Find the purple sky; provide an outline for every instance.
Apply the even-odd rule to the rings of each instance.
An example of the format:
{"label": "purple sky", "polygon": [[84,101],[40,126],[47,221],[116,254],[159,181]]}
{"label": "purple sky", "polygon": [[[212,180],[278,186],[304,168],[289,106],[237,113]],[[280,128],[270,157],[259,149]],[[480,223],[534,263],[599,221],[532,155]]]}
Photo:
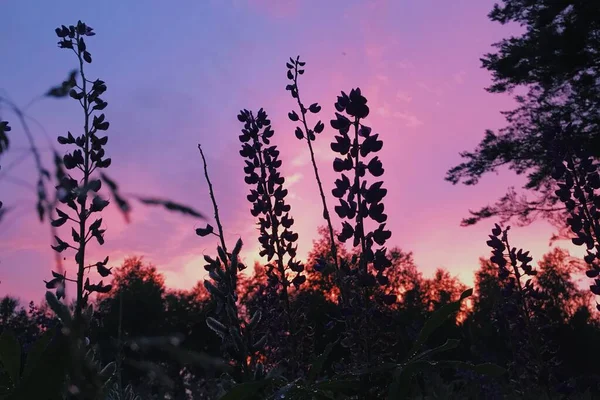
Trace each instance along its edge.
{"label": "purple sky", "polygon": [[[469,210],[495,201],[511,184],[519,188],[524,180],[507,171],[485,177],[476,187],[454,186],[443,180],[446,170],[461,161],[458,152],[475,148],[486,128],[497,129],[505,124],[500,111],[512,108],[512,99],[483,91],[490,83],[490,73],[481,69],[479,59],[497,41],[515,30],[489,21],[486,16],[494,2],[490,0],[345,0],[215,0],[170,2],[160,1],[128,2],[112,0],[93,2],[5,0],[0,3],[4,19],[0,27],[0,47],[2,55],[0,88],[22,106],[65,78],[74,65],[73,55],[56,47],[55,27],[82,19],[98,33],[87,42],[95,62],[87,69],[90,78],[100,78],[108,84],[106,116],[111,123],[107,152],[114,160],[109,172],[129,192],[171,198],[213,215],[196,143],[203,143],[227,236],[231,242],[242,236],[246,261],[252,263],[258,251],[254,221],[250,213],[237,136],[241,127],[235,116],[239,110],[265,108],[273,122],[276,143],[280,145],[292,212],[300,237],[299,254],[305,256],[322,221],[319,197],[305,144],[296,140],[287,113],[296,105],[285,89],[285,60],[299,54],[308,63],[300,84],[305,103],[319,102],[324,108],[318,116],[328,123],[338,92],[360,86],[372,110],[367,122],[385,140],[380,157],[385,166],[386,207],[393,236],[388,243],[414,252],[415,260],[426,276],[441,266],[471,285],[479,257],[491,254],[485,242],[494,220],[466,229],[458,225]],[[202,252],[215,253],[215,238],[198,238],[193,229],[203,224],[158,210],[136,206],[129,226],[114,210],[105,213],[107,244],[92,250],[93,259],[110,255],[113,267],[129,255],[142,255],[160,268],[169,287],[190,288],[203,276]],[[26,299],[40,299],[44,291],[42,279],[47,278],[53,265],[48,227],[39,225],[34,212],[34,190],[17,183],[20,178],[35,183],[31,156],[0,182],[0,198],[14,210],[0,226],[0,295],[11,293]],[[48,137],[81,130],[81,112],[75,101],[42,99],[26,110],[44,127],[33,126],[41,148],[48,154]],[[551,228],[543,222],[513,231],[512,242],[539,257],[547,251]],[[337,175],[330,169],[334,155],[328,147],[334,134],[329,125],[317,141],[317,159],[328,194]],[[21,130],[13,121],[12,150],[0,161],[4,168],[26,152]]]}

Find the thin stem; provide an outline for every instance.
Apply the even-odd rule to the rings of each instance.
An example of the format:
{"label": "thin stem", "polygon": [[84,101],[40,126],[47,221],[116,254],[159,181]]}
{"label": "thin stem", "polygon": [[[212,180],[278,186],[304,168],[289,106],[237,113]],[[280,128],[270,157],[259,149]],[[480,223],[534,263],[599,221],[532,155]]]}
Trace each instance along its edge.
{"label": "thin stem", "polygon": [[198,144],[198,148],[202,159],[205,177],[209,187],[209,193],[213,204],[215,220],[217,224],[219,235],[220,240],[223,251],[227,254],[227,250],[225,242],[223,230],[219,215],[217,203],[214,194],[213,188],[208,172],[206,160],[204,155],[200,144]]}
{"label": "thin stem", "polygon": [[[356,156],[354,170],[355,174],[354,185],[356,189],[357,201],[357,229],[359,226],[361,230],[360,234],[361,252],[359,259],[359,271],[366,277],[368,274],[368,268],[367,261],[365,257],[366,251],[366,242],[364,234],[364,223],[361,210],[362,202],[360,179],[358,171],[358,166],[360,162],[360,150],[358,134],[359,126],[359,118],[355,116],[354,127],[355,134],[354,141]],[[369,323],[369,294],[368,287],[364,287],[363,292],[363,297],[366,314],[367,326]],[[368,363],[370,360],[370,348],[368,335],[365,335],[364,346],[366,354],[366,359]]]}
{"label": "thin stem", "polygon": [[[285,252],[278,233],[279,226],[278,221],[274,213],[274,206],[269,195],[267,185],[265,184],[266,178],[266,170],[264,161],[262,155],[262,146],[257,137],[255,141],[256,150],[258,155],[259,163],[261,171],[261,179],[259,179],[259,184],[262,188],[263,192],[268,204],[268,214],[271,221],[271,229],[272,237],[277,253],[277,264],[283,289],[282,294],[287,323],[292,343],[292,350],[294,354],[297,349],[294,324],[291,315],[290,305],[288,291],[289,283],[285,274],[286,269],[283,259]],[[255,124],[254,118],[253,123]]]}
{"label": "thin stem", "polygon": [[[505,243],[509,253],[509,257],[511,260],[511,264],[513,267],[513,271],[517,282],[519,294],[519,302],[521,306],[527,333],[530,345],[534,348],[535,355],[540,367],[545,367],[545,363],[536,339],[535,339],[530,316],[530,310],[524,295],[523,294],[523,288],[521,282],[521,275],[518,269],[516,257],[513,254],[507,237],[505,237]],[[552,398],[548,390],[547,384],[544,381],[544,386],[548,399]]]}
{"label": "thin stem", "polygon": [[[88,216],[87,209],[87,196],[85,196],[81,204],[79,216],[79,233],[80,237],[79,244],[79,257],[77,280],[77,300],[75,314],[77,319],[81,317],[83,297],[83,289],[85,266],[86,230],[86,224]],[[84,61],[79,50],[77,54],[79,62],[79,70],[82,81],[82,90],[84,94],[82,107],[84,112],[84,132],[85,136],[84,149],[84,156],[83,187],[88,187],[90,172],[90,151],[89,147],[90,137],[89,120],[90,114],[87,90],[87,82],[84,71]],[[79,33],[76,40],[79,40]]]}
{"label": "thin stem", "polygon": [[341,274],[337,254],[337,249],[334,232],[323,188],[315,158],[314,152],[309,135],[309,129],[306,120],[306,109],[301,101],[298,84],[298,66],[296,65],[294,69],[294,84],[296,92],[296,99],[301,112],[301,120],[305,130],[307,142],[311,158],[312,165],[319,190],[323,207],[323,216],[327,222],[331,245],[330,249],[336,272],[336,276],[340,290],[342,303],[346,297],[343,295]]}
{"label": "thin stem", "polygon": [[116,363],[117,365],[117,375],[119,390],[120,398],[123,398],[124,396],[122,377],[122,351],[123,347],[122,336],[122,327],[123,305],[123,293],[121,290],[119,293],[119,314],[117,339],[118,345],[118,350]]}

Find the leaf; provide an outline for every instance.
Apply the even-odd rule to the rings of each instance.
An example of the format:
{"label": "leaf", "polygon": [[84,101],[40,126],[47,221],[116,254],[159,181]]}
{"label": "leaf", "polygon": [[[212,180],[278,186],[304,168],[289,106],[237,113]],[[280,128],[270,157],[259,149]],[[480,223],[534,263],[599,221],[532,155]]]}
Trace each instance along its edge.
{"label": "leaf", "polygon": [[50,329],[43,333],[41,337],[36,340],[28,352],[24,370],[23,373],[23,378],[27,378],[32,372],[36,366],[38,366],[42,357],[54,335],[56,334],[55,329]]}
{"label": "leaf", "polygon": [[508,371],[504,368],[495,364],[491,363],[474,364],[460,361],[447,361],[445,360],[436,362],[436,365],[456,369],[461,369],[470,370],[479,374],[494,377],[499,377],[505,374]]}
{"label": "leaf", "polygon": [[126,221],[129,222],[129,213],[131,208],[128,202],[120,193],[116,182],[103,173],[100,173],[100,176],[103,182],[107,184],[110,192],[116,202]]}
{"label": "leaf", "polygon": [[206,228],[198,228],[195,230],[197,235],[203,237],[207,236],[213,233],[214,231],[214,227],[209,224],[207,224]]}
{"label": "leaf", "polygon": [[67,222],[67,218],[61,217],[58,218],[54,220],[51,219],[51,225],[54,227],[59,227],[63,225]]}
{"label": "leaf", "polygon": [[156,205],[161,206],[167,209],[167,210],[179,212],[186,215],[201,219],[206,219],[203,215],[190,207],[179,204],[169,200],[160,199],[156,198],[146,198],[137,196],[137,199],[144,204],[149,205]]}
{"label": "leaf", "polygon": [[316,103],[314,103],[309,106],[309,110],[313,113],[317,113],[321,110],[321,106],[320,106]]}
{"label": "leaf", "polygon": [[116,364],[114,361],[110,362],[99,372],[99,376],[100,378],[103,382],[107,382],[115,373],[117,368]]}
{"label": "leaf", "polygon": [[73,228],[72,229],[72,237],[74,241],[74,242],[78,243],[80,240],[80,236],[78,232]]}
{"label": "leaf", "polygon": [[[20,384],[11,395],[6,400],[40,399],[51,400],[62,400],[64,384],[67,374],[67,367],[70,360],[69,355],[69,345],[68,338],[60,333],[58,330],[51,330],[52,333],[48,337],[49,342],[45,348],[35,352],[40,356],[33,359],[37,360],[29,365],[29,357],[26,366],[28,373],[23,375]],[[34,347],[38,346],[37,342]]]}
{"label": "leaf", "polygon": [[69,248],[69,244],[63,241],[57,236],[55,236],[56,242],[57,240],[57,245],[55,246],[51,246],[54,250],[60,253],[68,248]]}
{"label": "leaf", "polygon": [[327,344],[322,354],[318,356],[312,364],[308,376],[308,381],[314,382],[322,370],[324,365],[328,359],[333,349],[338,343],[338,341],[334,341],[336,342],[331,342]]}
{"label": "leaf", "polygon": [[236,385],[222,397],[218,400],[235,400],[254,399],[256,394],[262,389],[272,383],[272,379],[264,379],[264,380],[248,382],[243,383]]}
{"label": "leaf", "polygon": [[463,292],[458,300],[445,305],[435,311],[429,319],[425,323],[418,336],[418,337],[409,353],[409,358],[412,358],[428,339],[430,335],[442,325],[449,317],[460,309],[461,304],[464,299],[472,295],[473,290],[472,288]]}
{"label": "leaf", "polygon": [[251,328],[255,328],[260,321],[262,317],[262,313],[260,309],[253,314],[248,323],[248,328],[253,329]]}
{"label": "leaf", "polygon": [[76,86],[76,80],[77,70],[72,70],[69,74],[68,78],[59,85],[51,88],[46,94],[46,96],[51,97],[59,98],[66,97],[69,93],[72,88]]}
{"label": "leaf", "polygon": [[207,326],[221,337],[223,338],[224,336],[227,332],[227,327],[213,317],[207,317],[206,322]]}
{"label": "leaf", "polygon": [[318,121],[314,128],[314,132],[317,133],[317,134],[322,132],[324,128],[324,124],[320,121]]}
{"label": "leaf", "polygon": [[299,116],[298,115],[295,111],[292,111],[288,113],[288,115],[289,119],[293,122],[295,122],[299,120]]}
{"label": "leaf", "polygon": [[410,380],[415,373],[431,368],[435,365],[428,361],[416,361],[405,365],[398,369],[394,376],[394,380],[388,390],[388,400],[406,399],[410,388]]}
{"label": "leaf", "polygon": [[318,383],[313,386],[314,389],[321,391],[326,391],[334,393],[341,393],[347,395],[353,395],[363,387],[360,382],[355,380],[345,379],[333,379],[331,380],[326,380]]}
{"label": "leaf", "polygon": [[441,345],[425,351],[415,356],[411,357],[411,362],[423,359],[439,353],[447,351],[458,347],[460,341],[456,339],[447,339],[445,343]]}
{"label": "leaf", "polygon": [[65,326],[70,326],[71,322],[71,315],[69,310],[64,304],[60,302],[54,293],[47,291],[45,297],[47,302],[50,307]]}
{"label": "leaf", "polygon": [[7,372],[11,380],[15,386],[18,384],[20,376],[21,360],[21,347],[15,335],[10,330],[5,330],[0,337],[0,363],[5,371]]}

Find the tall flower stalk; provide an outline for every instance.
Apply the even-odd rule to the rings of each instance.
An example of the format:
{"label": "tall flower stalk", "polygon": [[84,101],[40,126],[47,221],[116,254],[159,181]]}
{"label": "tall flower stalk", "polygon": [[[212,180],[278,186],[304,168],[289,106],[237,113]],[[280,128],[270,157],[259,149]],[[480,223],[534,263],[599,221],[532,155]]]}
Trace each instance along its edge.
{"label": "tall flower stalk", "polygon": [[[56,33],[60,40],[58,44],[60,48],[71,50],[78,59],[78,79],[69,92],[69,96],[78,101],[83,112],[83,130],[81,135],[73,136],[69,131],[67,136],[58,136],[58,143],[62,145],[74,145],[75,149],[65,154],[62,158],[55,154],[58,201],[72,210],[66,211],[56,207],[57,218],[51,221],[51,225],[56,228],[67,225],[71,226],[71,239],[65,241],[56,235],[56,245],[51,247],[59,254],[72,249],[75,253],[74,259],[76,266],[75,278],[67,277],[67,270],[62,273],[52,272],[53,278],[45,284],[48,289],[56,289],[56,295],[52,292],[47,292],[46,298],[50,306],[57,314],[63,326],[63,332],[69,339],[69,351],[72,361],[69,366],[69,396],[75,398],[95,398],[115,370],[112,362],[108,370],[100,371],[86,350],[86,331],[93,312],[88,300],[92,293],[108,293],[111,289],[111,285],[104,285],[102,280],[97,284],[91,284],[87,273],[94,268],[101,277],[108,277],[112,271],[107,267],[108,257],[101,261],[89,264],[86,255],[86,251],[91,240],[95,239],[101,246],[104,242],[104,230],[102,226],[102,218],[96,216],[110,203],[98,195],[103,182],[94,173],[111,165],[111,159],[106,157],[104,148],[109,138],[100,134],[110,128],[104,114],[97,114],[106,108],[107,104],[100,96],[106,91],[106,84],[98,79],[92,81],[86,77],[85,66],[93,61],[87,48],[86,39],[95,35],[92,28],[80,21],[76,25],[62,26],[56,29]],[[74,315],[59,301],[65,294],[65,286],[68,281],[76,285],[76,298]]]}
{"label": "tall flower stalk", "polygon": [[294,372],[298,365],[294,358],[298,348],[296,327],[290,303],[290,288],[292,284],[297,290],[306,280],[303,264],[296,260],[298,234],[292,230],[294,220],[290,215],[291,206],[284,201],[289,192],[284,187],[285,178],[279,172],[282,162],[279,158],[279,151],[275,145],[271,145],[271,139],[275,133],[271,127],[271,123],[265,111],[261,108],[256,115],[247,110],[242,110],[237,119],[245,125],[239,138],[243,146],[239,153],[245,160],[245,182],[252,187],[247,198],[253,205],[251,213],[254,217],[258,217],[259,235],[258,239],[261,245],[260,256],[267,257],[266,271],[270,289],[277,293],[283,304],[285,325],[283,336],[290,337],[290,368]]}
{"label": "tall flower stalk", "polygon": [[[368,186],[366,178],[367,173],[374,177],[382,176],[384,172],[382,164],[377,155],[368,160],[369,156],[380,151],[383,145],[378,134],[373,134],[371,129],[362,122],[370,114],[366,99],[358,88],[351,90],[349,95],[342,92],[335,103],[336,119],[330,121],[331,127],[339,132],[330,148],[340,155],[333,162],[334,171],[341,174],[341,178],[336,180],[332,194],[339,199],[339,205],[335,206],[335,211],[342,220],[342,231],[337,237],[342,243],[352,239],[352,246],[358,250],[355,266],[345,263],[341,264],[343,274],[349,277],[345,282],[354,282],[357,288],[348,294],[353,298],[347,299],[348,307],[344,307],[345,321],[349,328],[341,344],[351,349],[357,364],[370,363],[372,359],[373,335],[371,316],[375,311],[371,299],[376,292],[376,300],[381,303],[391,304],[395,302],[397,296],[385,294],[374,290],[377,285],[387,285],[390,281],[383,272],[392,265],[386,253],[385,243],[391,236],[391,231],[384,229],[387,218],[382,201],[387,193],[381,180]],[[379,225],[373,231],[369,231],[366,224],[369,220]],[[350,177],[343,172],[350,172]]]}
{"label": "tall flower stalk", "polygon": [[209,279],[204,281],[204,285],[217,304],[216,317],[207,317],[207,325],[222,338],[224,352],[230,356],[241,373],[239,380],[244,381],[256,380],[262,378],[264,370],[262,363],[257,360],[257,354],[264,349],[267,339],[267,334],[259,337],[257,331],[262,314],[258,309],[249,320],[245,321],[241,315],[238,306],[238,272],[246,268],[239,260],[239,255],[242,245],[242,240],[238,240],[231,254],[227,252],[226,242],[212,183],[209,176],[206,160],[201,145],[198,145],[203,164],[204,173],[209,189],[209,193],[213,206],[215,219],[218,229],[218,233],[214,233],[214,228],[209,224],[204,228],[196,228],[196,234],[203,237],[212,234],[218,236],[221,245],[217,248],[218,256],[215,260],[205,255],[205,268],[209,273]]}
{"label": "tall flower stalk", "polygon": [[[104,114],[96,114],[106,108],[107,103],[99,97],[106,91],[106,84],[98,79],[92,81],[86,78],[85,65],[93,62],[84,39],[95,35],[92,28],[79,21],[77,25],[57,27],[56,33],[60,39],[59,48],[71,50],[76,56],[79,64],[79,81],[70,92],[69,96],[78,101],[83,111],[83,133],[75,138],[69,131],[67,136],[58,136],[58,142],[62,145],[75,145],[76,149],[67,153],[60,159],[54,160],[58,168],[57,176],[59,183],[57,187],[59,202],[73,210],[70,214],[56,207],[58,218],[51,221],[52,226],[59,227],[68,223],[73,225],[71,230],[72,242],[68,242],[56,236],[57,245],[51,247],[60,254],[69,249],[74,250],[77,269],[75,282],[76,288],[75,319],[80,318],[82,311],[86,305],[90,294],[94,292],[107,293],[110,289],[110,285],[106,286],[101,282],[95,285],[89,283],[89,278],[84,281],[87,271],[94,267],[103,278],[111,274],[106,265],[109,259],[90,265],[86,265],[86,251],[88,243],[94,238],[100,245],[104,244],[104,229],[102,229],[102,218],[97,218],[92,221],[94,215],[102,211],[110,202],[97,195],[103,182],[94,176],[94,172],[109,167],[112,159],[105,157],[104,147],[108,141],[108,136],[99,136],[110,127]],[[64,281],[72,281],[64,275],[56,277],[47,284],[48,288],[64,287]],[[79,178],[74,178],[69,171],[80,171]],[[59,290],[57,294],[59,299],[65,294]]]}
{"label": "tall flower stalk", "polygon": [[[255,117],[251,111],[244,110],[239,114],[238,119],[245,124],[239,139],[243,143],[239,154],[246,159],[244,171],[246,173],[245,182],[254,187],[246,198],[253,204],[251,211],[252,216],[258,217],[258,221],[260,235],[258,239],[261,245],[260,256],[266,256],[268,261],[267,272],[271,284],[280,287],[286,313],[290,316],[289,293],[289,287],[293,285],[298,287],[305,282],[304,267],[301,263],[295,260],[297,249],[298,234],[292,231],[294,220],[289,213],[292,207],[284,201],[289,191],[283,187],[285,180],[279,171],[282,163],[276,146],[269,144],[274,133],[266,113],[261,108]],[[292,279],[288,279],[288,273],[295,274]],[[274,259],[274,265],[270,262]]]}
{"label": "tall flower stalk", "polygon": [[316,123],[312,129],[308,127],[307,116],[309,111],[314,114],[318,114],[321,110],[321,106],[317,103],[313,103],[307,109],[301,99],[298,83],[299,76],[304,73],[304,66],[307,63],[300,61],[299,55],[295,60],[291,58],[286,65],[288,69],[287,78],[292,82],[286,86],[286,90],[290,91],[292,97],[295,98],[300,112],[300,116],[296,111],[291,111],[288,115],[289,119],[294,122],[300,122],[302,126],[297,126],[295,130],[295,135],[297,139],[306,141],[310,156],[321,199],[323,210],[323,217],[326,221],[329,235],[330,243],[331,256],[333,260],[337,279],[341,291],[342,287],[342,279],[340,275],[335,236],[333,227],[322,183],[316,161],[312,142],[316,141],[316,134],[322,133],[324,129],[324,123],[320,120]]}
{"label": "tall flower stalk", "polygon": [[[366,178],[367,173],[374,177],[381,177],[384,172],[383,166],[377,155],[367,161],[369,155],[379,152],[383,145],[378,134],[373,134],[371,128],[363,124],[364,119],[368,116],[369,112],[366,99],[358,88],[352,90],[349,96],[342,92],[336,103],[336,119],[331,120],[331,126],[339,132],[330,148],[341,156],[336,158],[333,163],[334,170],[341,174],[341,178],[336,180],[332,194],[339,199],[339,204],[335,208],[337,215],[343,219],[339,240],[345,242],[351,239],[353,247],[358,247],[360,251],[357,271],[346,271],[352,275],[358,275],[361,286],[372,287],[378,284],[385,285],[389,282],[383,271],[392,265],[386,254],[385,242],[391,237],[391,231],[384,229],[387,218],[382,201],[387,193],[382,180],[368,185]],[[379,225],[372,231],[368,231],[366,225],[368,219]],[[381,299],[391,303],[393,298],[385,296]],[[377,273],[372,275],[370,266]],[[343,172],[352,173],[350,177]],[[346,113],[350,118],[340,113]]]}
{"label": "tall flower stalk", "polygon": [[502,294],[504,299],[502,312],[511,332],[511,342],[514,358],[522,361],[515,363],[517,379],[521,379],[525,382],[532,378],[545,389],[547,398],[552,398],[549,389],[549,384],[554,377],[552,367],[552,358],[549,354],[550,347],[547,339],[540,341],[540,336],[545,337],[542,327],[539,312],[535,312],[537,302],[544,300],[547,296],[544,292],[534,286],[533,279],[538,273],[529,263],[533,260],[528,251],[511,247],[508,238],[509,227],[503,230],[496,224],[486,244],[493,249],[490,261],[498,266],[498,278],[502,286]]}
{"label": "tall flower stalk", "polygon": [[[553,178],[559,180],[558,189],[554,192],[565,205],[569,216],[566,222],[571,230],[576,236],[571,239],[573,244],[580,246],[586,246],[587,255],[583,258],[589,266],[586,275],[594,280],[590,288],[591,292],[596,296],[600,296],[600,195],[600,168],[587,151],[576,151],[567,153],[559,157],[553,172]],[[600,311],[600,304],[596,303],[596,308]]]}

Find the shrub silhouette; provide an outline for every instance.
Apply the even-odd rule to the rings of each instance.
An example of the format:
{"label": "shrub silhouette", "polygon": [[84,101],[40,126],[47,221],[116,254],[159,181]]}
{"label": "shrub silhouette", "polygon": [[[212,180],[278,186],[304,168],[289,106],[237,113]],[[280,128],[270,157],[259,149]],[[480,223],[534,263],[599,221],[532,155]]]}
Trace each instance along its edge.
{"label": "shrub silhouette", "polygon": [[[567,213],[574,244],[587,247],[586,275],[594,280],[587,294],[574,286],[566,253],[556,251],[546,256],[535,270],[529,253],[510,246],[507,229],[495,224],[488,242],[493,254],[478,273],[473,305],[466,304],[473,292],[441,268],[428,280],[420,274],[409,251],[387,247],[390,236],[384,204],[383,164],[378,155],[384,140],[364,123],[370,112],[366,95],[358,87],[340,95],[330,111],[313,102],[307,109],[300,97],[299,78],[307,64],[298,57],[287,62],[288,90],[299,107],[287,117],[298,124],[294,135],[307,143],[325,221],[305,266],[297,257],[297,241],[279,150],[271,141],[276,133],[266,112],[242,110],[236,118],[244,125],[239,137],[252,215],[257,218],[261,253],[268,263],[256,266],[254,277],[244,276],[245,265],[240,262],[241,238],[229,249],[202,146],[198,145],[216,224],[195,229],[198,237],[218,237],[216,257],[205,255],[207,278],[190,292],[169,290],[155,267],[143,264],[140,258],[129,259],[120,267],[109,266],[109,258],[90,262],[87,251],[93,242],[103,245],[105,229],[100,213],[109,205],[104,189],[127,218],[130,212],[130,198],[196,218],[205,218],[193,208],[160,198],[122,194],[117,183],[105,174],[112,161],[105,154],[109,124],[104,114],[106,83],[86,77],[87,65],[92,62],[88,40],[95,32],[82,22],[56,29],[60,47],[76,54],[78,67],[62,84],[51,89],[46,96],[77,99],[83,111],[82,132],[58,137],[58,144],[69,147],[67,153],[54,155],[54,177],[40,168],[39,217],[49,218],[52,228],[61,231],[52,247],[57,253],[73,255],[76,270],[58,269],[47,282],[46,309],[21,309],[15,299],[0,299],[0,398],[11,400],[40,398],[61,399],[214,398],[227,399],[372,399],[433,398],[443,391],[451,398],[558,398],[562,396],[595,396],[600,392],[598,363],[578,361],[599,348],[600,327],[586,304],[591,294],[600,295],[598,199],[600,180],[595,159],[564,125],[538,140],[546,146],[538,167],[553,163],[539,180],[554,179],[548,187]],[[308,116],[323,111],[335,117],[329,123],[336,133],[330,146],[336,157],[331,167],[339,176],[332,191],[341,225],[335,228],[312,147],[318,135],[327,134],[322,120],[312,126]],[[522,20],[521,11],[538,11],[516,1],[506,0],[491,15],[499,21]],[[490,68],[498,69],[494,90],[501,91],[522,81],[506,72],[502,62],[489,55]],[[476,164],[481,152],[472,163],[453,171],[454,177],[476,179],[491,166]],[[0,120],[0,154],[8,148],[9,123]],[[65,305],[66,289],[74,285],[74,304]],[[475,216],[504,215],[497,208]],[[45,185],[55,180],[55,192],[46,192]],[[90,270],[104,279],[90,282]],[[490,136],[486,145],[494,146],[496,138]],[[511,50],[505,41],[500,53]]]}

